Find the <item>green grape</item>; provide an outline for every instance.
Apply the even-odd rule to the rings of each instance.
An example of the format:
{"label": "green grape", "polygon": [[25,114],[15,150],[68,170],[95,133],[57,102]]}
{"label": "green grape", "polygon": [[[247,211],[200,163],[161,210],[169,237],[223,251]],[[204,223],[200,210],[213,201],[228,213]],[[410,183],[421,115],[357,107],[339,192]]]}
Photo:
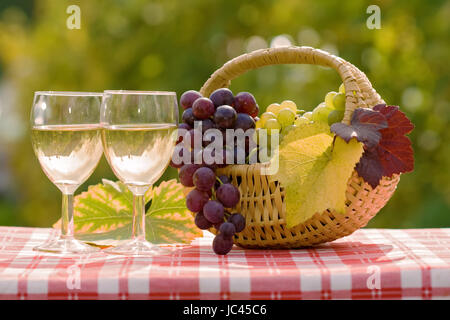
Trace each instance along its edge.
{"label": "green grape", "polygon": [[299,126],[303,124],[306,124],[311,122],[312,121],[304,116],[300,116],[302,117],[298,117],[295,121],[294,124],[297,126]]}
{"label": "green grape", "polygon": [[287,108],[291,110],[295,113],[297,111],[297,107],[295,103],[294,102],[289,100],[285,100],[280,104],[280,108],[279,112],[280,111],[286,108]]}
{"label": "green grape", "polygon": [[290,124],[292,125],[286,126],[286,127],[282,129],[282,135],[283,137],[292,130],[296,128],[297,126],[294,124]]}
{"label": "green grape", "polygon": [[315,109],[319,108],[320,107],[327,107],[325,103],[326,102],[321,102],[321,103],[317,105]]}
{"label": "green grape", "polygon": [[281,126],[279,122],[275,119],[268,119],[265,123],[265,124],[264,128],[267,129],[267,134],[270,135],[272,134],[273,130],[280,130],[281,128]]}
{"label": "green grape", "polygon": [[321,104],[313,110],[312,115],[312,120],[316,122],[323,122],[327,123],[328,121],[328,116],[331,111],[333,111],[334,110],[328,107],[323,104]]}
{"label": "green grape", "polygon": [[306,111],[302,109],[299,110],[298,111],[297,109],[296,114],[301,115],[303,115]]}
{"label": "green grape", "polygon": [[287,108],[286,108],[279,111],[277,116],[277,120],[281,125],[283,128],[293,124],[295,119],[295,114],[291,109]]}
{"label": "green grape", "polygon": [[261,121],[261,128],[263,128],[264,127],[267,120],[270,119],[276,119],[276,115],[274,113],[270,112],[266,112],[262,114],[259,121]]}
{"label": "green grape", "polygon": [[339,86],[339,93],[344,93],[345,95],[345,87],[343,83]]}
{"label": "green grape", "polygon": [[328,123],[330,126],[335,123],[343,121],[342,120],[344,115],[344,111],[340,110],[333,110],[328,116]]}
{"label": "green grape", "polygon": [[279,103],[274,103],[270,105],[269,105],[266,110],[268,112],[270,112],[274,114],[277,114],[282,108]]}
{"label": "green grape", "polygon": [[343,93],[339,93],[334,96],[333,103],[335,107],[336,110],[345,110],[345,94]]}
{"label": "green grape", "polygon": [[304,113],[302,117],[304,117],[310,120],[311,122],[312,118],[312,112],[308,112]]}
{"label": "green grape", "polygon": [[337,94],[337,92],[331,91],[333,92],[328,92],[325,97],[325,103],[327,107],[334,109],[335,107],[333,103],[333,100],[334,98]]}

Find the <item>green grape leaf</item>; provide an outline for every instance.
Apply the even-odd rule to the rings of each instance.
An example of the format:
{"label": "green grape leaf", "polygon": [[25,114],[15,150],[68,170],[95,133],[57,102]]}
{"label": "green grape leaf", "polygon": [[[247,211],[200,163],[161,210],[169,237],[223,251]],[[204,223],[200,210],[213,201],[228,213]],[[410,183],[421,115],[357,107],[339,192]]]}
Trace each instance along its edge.
{"label": "green grape leaf", "polygon": [[[89,187],[87,191],[76,196],[74,200],[74,225],[76,237],[81,240],[103,246],[115,245],[122,240],[126,240],[131,237],[132,225],[133,195],[123,183],[103,179],[103,183]],[[195,226],[193,217],[185,205],[184,187],[174,179],[169,181],[162,182],[159,186],[150,188],[145,194],[146,210],[146,239],[153,243],[188,243],[196,237],[200,237],[203,233]],[[60,227],[60,220],[54,226]]]}
{"label": "green grape leaf", "polygon": [[326,124],[318,123],[302,124],[289,132],[282,142],[279,149],[279,171],[270,178],[279,181],[285,189],[286,215],[286,223],[289,228],[293,227],[305,221],[318,212],[322,212],[328,209],[341,213],[345,213],[346,192],[348,180],[351,176],[356,164],[362,156],[363,150],[363,144],[351,138],[348,143],[339,137],[333,135]]}

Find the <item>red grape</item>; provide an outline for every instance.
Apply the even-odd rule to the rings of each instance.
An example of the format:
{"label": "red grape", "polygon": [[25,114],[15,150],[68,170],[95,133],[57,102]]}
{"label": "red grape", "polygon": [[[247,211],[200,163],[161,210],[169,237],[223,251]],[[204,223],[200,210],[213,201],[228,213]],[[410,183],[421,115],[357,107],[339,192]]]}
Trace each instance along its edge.
{"label": "red grape", "polygon": [[217,188],[216,195],[217,199],[227,208],[231,208],[237,205],[240,199],[240,193],[238,188],[233,185],[229,183],[221,185],[218,189]]}
{"label": "red grape", "polygon": [[180,105],[185,109],[191,108],[194,102],[198,99],[202,97],[202,95],[198,92],[194,90],[191,90],[184,92],[180,98]]}
{"label": "red grape", "polygon": [[216,176],[214,172],[214,171],[209,168],[205,167],[201,167],[194,172],[193,177],[193,183],[196,188],[201,191],[206,191],[211,190],[211,189],[214,185],[216,180]]}
{"label": "red grape", "polygon": [[255,122],[253,118],[249,115],[245,113],[238,113],[237,116],[234,126],[234,129],[240,129],[244,130],[244,132],[249,129],[254,129],[255,127]]}
{"label": "red grape", "polygon": [[186,206],[190,211],[195,212],[199,212],[202,210],[209,199],[209,195],[205,192],[200,191],[196,189],[194,189],[190,191],[186,197]]}
{"label": "red grape", "polygon": [[217,108],[214,114],[214,121],[221,129],[233,128],[234,124],[236,120],[237,116],[236,110],[235,110],[231,107],[227,105],[224,105]]}
{"label": "red grape", "polygon": [[244,230],[246,222],[245,223],[245,219],[241,214],[237,213],[233,213],[228,219],[228,223],[229,222],[233,223],[236,229],[236,231],[234,232],[238,233]]}
{"label": "red grape", "polygon": [[177,145],[179,142],[183,141],[184,136],[188,130],[192,129],[189,125],[185,123],[180,123],[182,124],[179,124],[177,132],[178,136],[177,143],[176,141]]}
{"label": "red grape", "polygon": [[207,119],[203,120],[201,124],[202,124],[202,132],[204,133],[208,130],[214,128],[215,128],[215,126],[214,122],[210,119]]}
{"label": "red grape", "polygon": [[229,222],[226,222],[222,224],[219,229],[220,234],[222,234],[224,238],[228,239],[233,237],[236,231],[235,225],[234,224]]}
{"label": "red grape", "polygon": [[212,101],[213,102],[215,107],[217,108],[223,105],[227,105],[232,106],[234,105],[234,98],[233,94],[231,90],[227,88],[221,88],[216,90],[210,95],[211,102]]}
{"label": "red grape", "polygon": [[256,123],[257,119],[258,120],[260,119],[257,117],[259,113],[259,107],[257,104],[256,107],[254,109],[249,115],[253,117]]}
{"label": "red grape", "polygon": [[222,204],[218,201],[214,200],[208,200],[205,205],[204,203],[203,209],[203,213],[206,218],[207,219],[212,223],[217,223],[221,221],[223,221],[224,215],[224,208]]}
{"label": "red grape", "polygon": [[225,238],[220,234],[214,238],[213,243],[213,249],[216,254],[221,255],[225,255],[229,252],[230,252],[233,246],[233,240],[232,238],[228,239]]}
{"label": "red grape", "polygon": [[196,118],[202,120],[206,119],[210,117],[214,114],[215,110],[214,104],[213,103],[210,99],[206,98],[199,98],[193,103],[192,108],[193,113]]}
{"label": "red grape", "polygon": [[204,216],[202,212],[198,212],[195,216],[195,220],[194,221],[196,225],[199,229],[204,230],[208,229],[212,227],[212,225]]}
{"label": "red grape", "polygon": [[247,92],[241,92],[236,95],[235,100],[235,107],[237,112],[242,113],[250,114],[254,114],[257,105],[256,101],[254,97],[251,93]]}
{"label": "red grape", "polygon": [[173,162],[173,160],[171,160],[169,164],[170,167],[178,169],[179,168],[183,165],[182,163],[178,164]]}
{"label": "red grape", "polygon": [[179,179],[182,185],[183,185],[187,187],[192,187],[194,186],[193,179],[193,174],[194,174],[196,170],[200,168],[200,165],[194,164],[184,164],[179,171]]}
{"label": "red grape", "polygon": [[219,231],[220,227],[224,222],[225,221],[220,221],[220,222],[213,224],[214,228],[218,231]]}
{"label": "red grape", "polygon": [[223,184],[229,183],[231,182],[229,178],[227,177],[229,176],[222,175],[217,178],[223,183],[221,183],[216,179],[215,185],[215,189],[217,189]]}
{"label": "red grape", "polygon": [[193,114],[192,108],[188,108],[190,109],[187,109],[183,112],[182,117],[183,122],[187,124],[191,127],[195,126],[194,125],[194,122],[196,119],[194,115]]}
{"label": "red grape", "polygon": [[180,130],[181,129],[188,130],[192,129],[192,127],[185,123],[182,123],[178,125],[178,129]]}

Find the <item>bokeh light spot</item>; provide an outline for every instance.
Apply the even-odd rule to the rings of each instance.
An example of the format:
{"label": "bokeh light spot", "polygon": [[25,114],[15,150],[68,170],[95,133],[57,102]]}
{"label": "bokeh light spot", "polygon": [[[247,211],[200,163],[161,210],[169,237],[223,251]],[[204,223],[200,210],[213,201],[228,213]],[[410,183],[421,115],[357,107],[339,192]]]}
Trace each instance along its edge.
{"label": "bokeh light spot", "polygon": [[420,89],[416,87],[409,87],[403,91],[402,98],[402,107],[403,107],[412,112],[416,112],[421,106],[423,102],[423,97],[422,93]]}
{"label": "bokeh light spot", "polygon": [[275,37],[274,37],[271,42],[270,47],[274,48],[279,47],[287,47],[293,45],[293,41],[291,36],[287,35],[280,35]]}

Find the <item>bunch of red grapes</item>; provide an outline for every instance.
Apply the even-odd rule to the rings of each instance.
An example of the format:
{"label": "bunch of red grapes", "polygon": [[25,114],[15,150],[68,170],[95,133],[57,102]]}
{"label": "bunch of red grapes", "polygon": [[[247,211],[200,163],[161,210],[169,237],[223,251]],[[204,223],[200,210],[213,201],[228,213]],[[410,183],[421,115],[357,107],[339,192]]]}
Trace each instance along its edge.
{"label": "bunch of red grapes", "polygon": [[[183,93],[180,99],[180,104],[184,110],[182,117],[183,122],[178,126],[185,135],[179,135],[175,152],[178,156],[188,154],[189,163],[177,163],[171,162],[171,166],[179,169],[179,180],[185,187],[194,187],[186,197],[186,205],[189,210],[195,213],[195,223],[200,229],[205,230],[214,227],[218,232],[213,242],[213,249],[216,254],[225,255],[232,249],[234,235],[242,231],[245,227],[245,218],[239,213],[232,213],[232,208],[238,204],[240,199],[239,189],[233,185],[227,176],[217,176],[215,170],[236,162],[237,156],[241,154],[248,158],[249,152],[248,142],[244,148],[237,145],[236,141],[228,142],[224,138],[222,142],[222,154],[219,161],[208,164],[203,160],[203,150],[211,141],[203,141],[200,150],[194,148],[194,137],[201,136],[209,129],[219,129],[225,138],[226,129],[241,129],[245,131],[255,128],[259,108],[253,95],[247,92],[242,92],[234,96],[231,90],[224,87],[213,92],[209,98],[202,96],[199,92],[192,90]],[[233,157],[229,155],[230,150],[234,151]]]}

